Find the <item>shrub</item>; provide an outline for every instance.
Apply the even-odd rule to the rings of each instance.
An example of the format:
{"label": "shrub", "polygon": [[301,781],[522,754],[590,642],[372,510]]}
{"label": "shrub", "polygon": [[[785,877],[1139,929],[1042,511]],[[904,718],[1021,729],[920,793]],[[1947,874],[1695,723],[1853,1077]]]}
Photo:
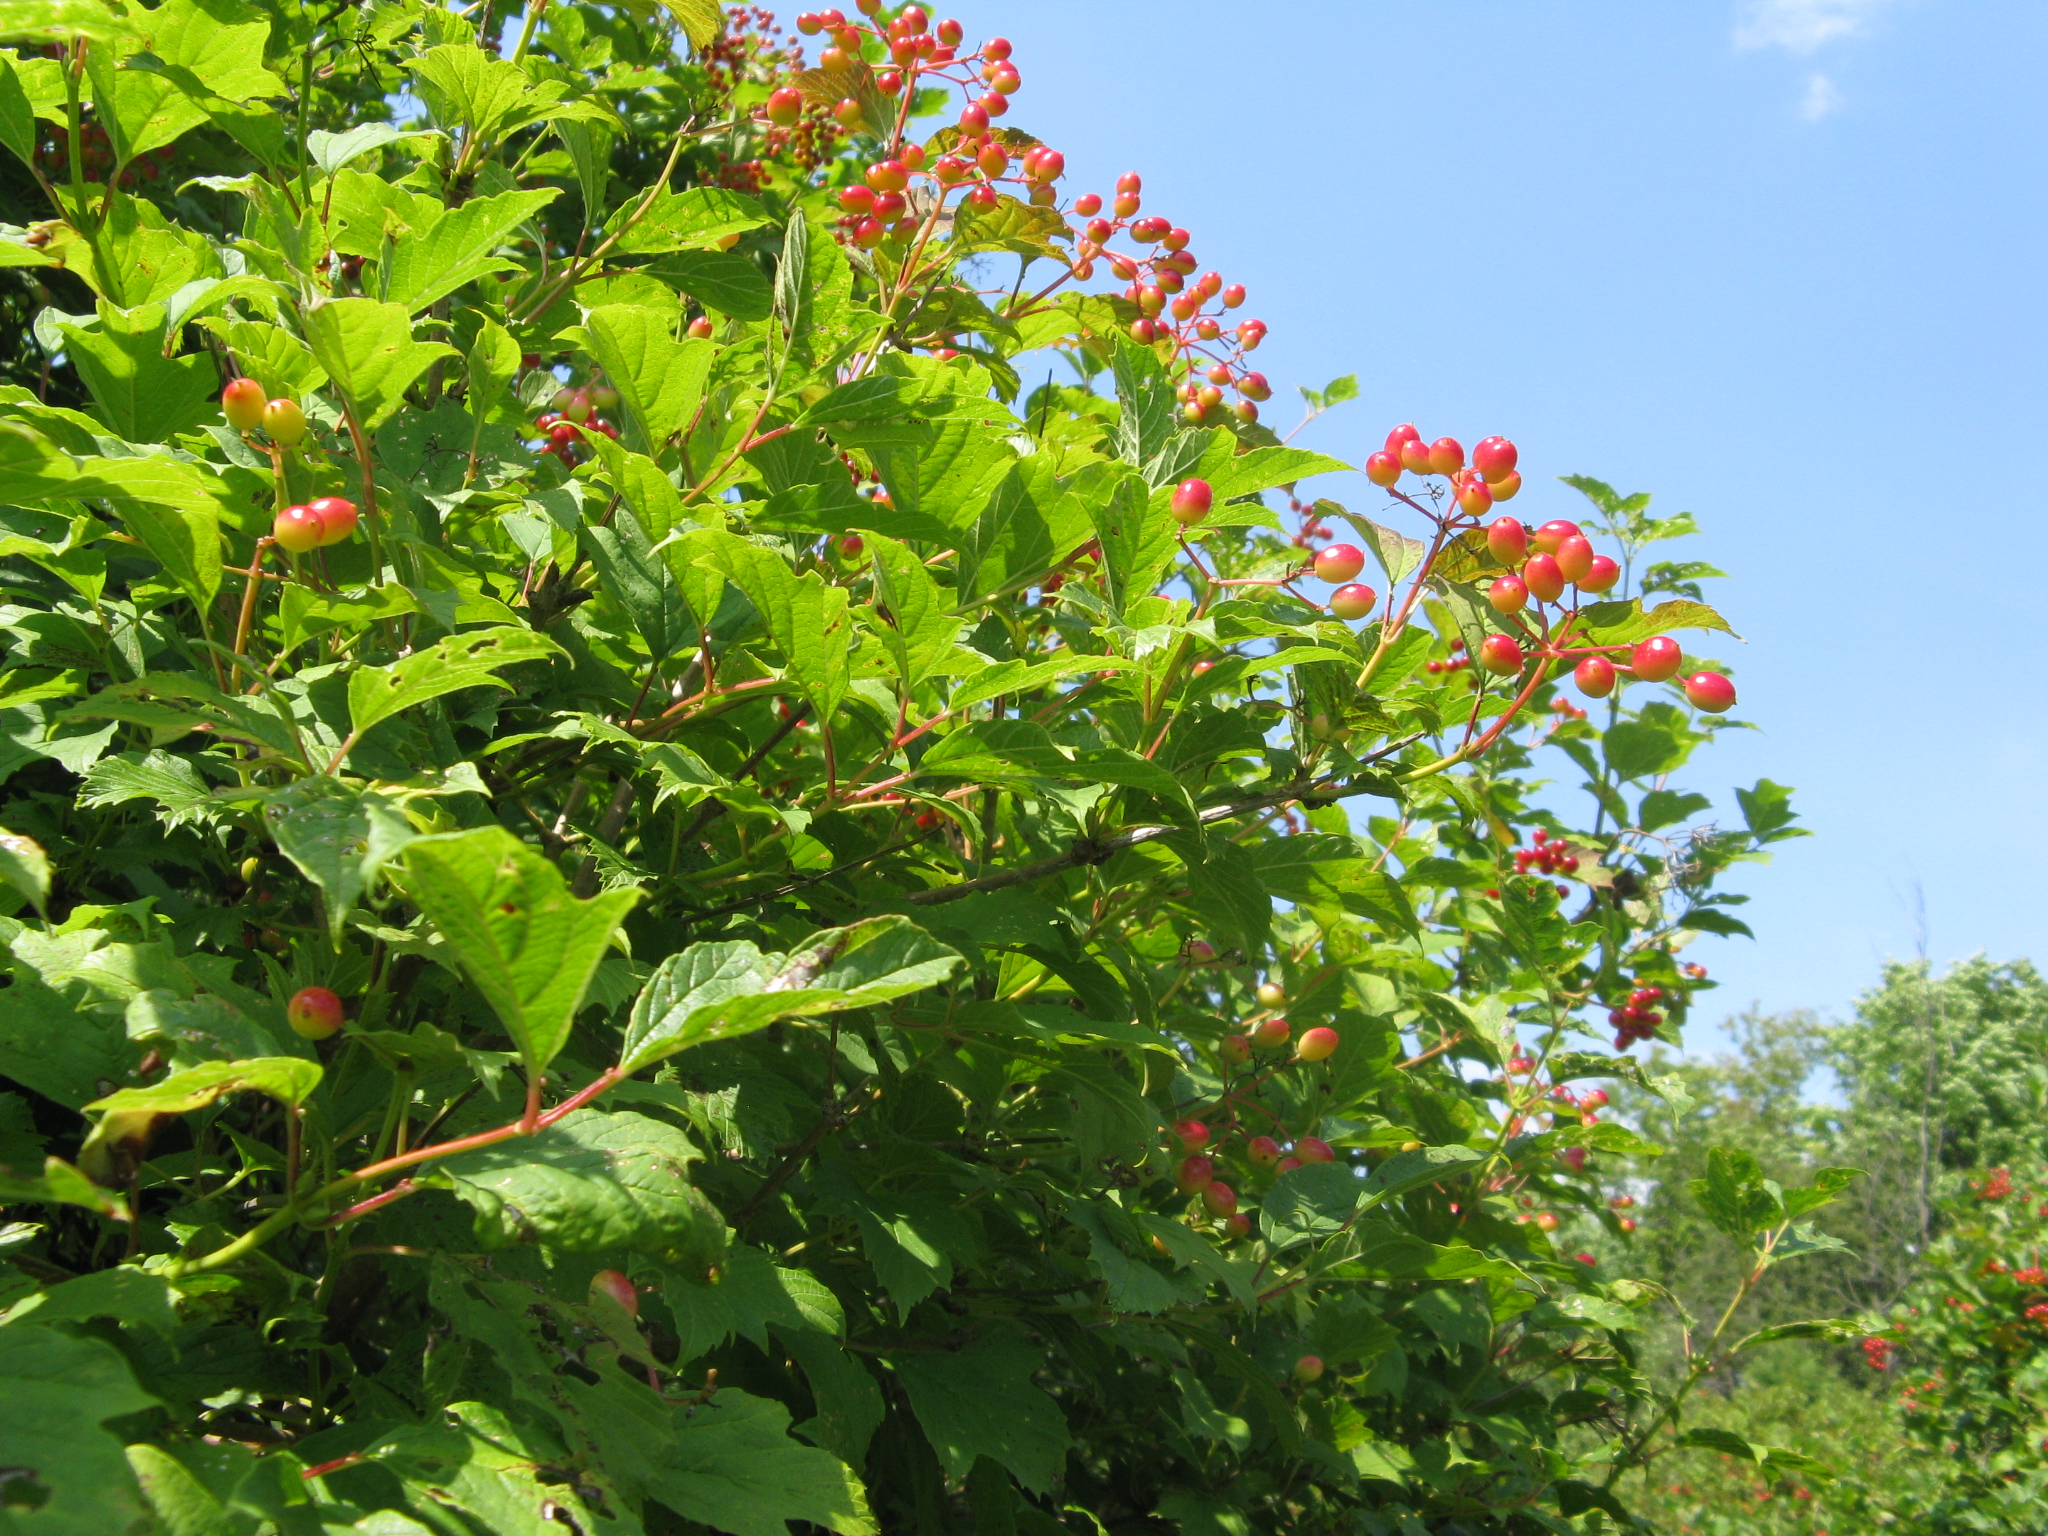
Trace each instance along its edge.
{"label": "shrub", "polygon": [[[1681,828],[1707,804],[1666,781],[1717,728],[1733,687],[1668,636],[1726,628],[1696,589],[1707,568],[1644,558],[1690,525],[1587,479],[1587,526],[1514,524],[1515,448],[1395,432],[1365,468],[1420,539],[1290,488],[1345,467],[1260,425],[1259,325],[1127,176],[1109,198],[1063,194],[1061,156],[1006,123],[1018,66],[927,16],[797,18],[830,45],[809,70],[765,20],[686,0],[527,7],[514,37],[479,10],[171,0],[153,11],[53,0],[0,73],[0,133],[51,202],[0,254],[77,307],[38,311],[39,385],[0,388],[8,732],[0,874],[13,894],[0,1034],[13,1307],[0,1321],[0,1504],[22,1532],[161,1530],[909,1529],[1504,1530],[1618,1512],[1610,1486],[1674,1410],[1631,1359],[1632,1288],[1552,1247],[1558,1212],[1612,1222],[1586,1163],[1642,1144],[1569,1096],[1569,1081],[1639,1077],[1627,1047],[1675,1032],[1705,972],[1678,957],[1692,935],[1742,931],[1716,881],[1794,828],[1781,787],[1743,792],[1744,829]],[[1532,754],[1553,745],[1588,776],[1590,828],[1535,805]],[[1734,1173],[1731,1229],[1776,1243],[1790,1217]],[[1024,354],[1063,355],[1074,379],[1021,393]],[[1599,717],[1554,692],[1574,668]]]}

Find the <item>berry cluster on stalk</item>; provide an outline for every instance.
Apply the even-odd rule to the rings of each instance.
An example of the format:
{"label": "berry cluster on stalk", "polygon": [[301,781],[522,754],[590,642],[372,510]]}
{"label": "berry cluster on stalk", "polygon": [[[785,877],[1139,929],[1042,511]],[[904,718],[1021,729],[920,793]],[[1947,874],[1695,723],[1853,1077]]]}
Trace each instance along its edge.
{"label": "berry cluster on stalk", "polygon": [[[1189,232],[1161,216],[1142,213],[1142,177],[1134,171],[1120,176],[1110,197],[1091,192],[1063,201],[1058,185],[1067,173],[1064,153],[1019,131],[998,126],[1023,83],[1008,39],[996,37],[965,53],[962,24],[912,5],[882,23],[880,0],[858,0],[865,21],[832,9],[798,15],[798,33],[826,38],[816,69],[773,91],[759,114],[767,129],[788,131],[821,110],[848,133],[867,133],[879,141],[880,152],[857,181],[838,190],[838,238],[859,250],[882,250],[913,269],[946,223],[994,214],[1006,200],[1057,214],[1056,237],[1075,242],[1061,277],[1023,302],[1036,303],[1064,283],[1091,281],[1099,263],[1123,283],[1124,325],[1134,341],[1157,348],[1176,374],[1181,413],[1189,423],[1220,421],[1226,413],[1249,424],[1272,391],[1265,377],[1244,364],[1268,332],[1264,321],[1229,319],[1245,302],[1246,290],[1214,271],[1199,271]],[[965,97],[953,123],[922,144],[908,139],[907,127],[921,92],[937,88]],[[931,349],[940,356],[954,355],[943,335]],[[886,122],[871,121],[878,102],[892,114]]]}

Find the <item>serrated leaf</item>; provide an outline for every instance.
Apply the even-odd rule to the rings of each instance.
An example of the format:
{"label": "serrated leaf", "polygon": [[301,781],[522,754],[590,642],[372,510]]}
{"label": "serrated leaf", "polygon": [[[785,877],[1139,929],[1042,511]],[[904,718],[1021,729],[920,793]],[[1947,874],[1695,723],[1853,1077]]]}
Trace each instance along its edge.
{"label": "serrated leaf", "polygon": [[1365,1194],[1365,1181],[1348,1165],[1333,1163],[1304,1164],[1281,1174],[1261,1200],[1259,1218],[1264,1236],[1276,1252],[1293,1244],[1333,1235],[1353,1219]]}
{"label": "serrated leaf", "polygon": [[703,559],[740,589],[766,620],[771,635],[787,661],[789,673],[809,694],[820,721],[830,721],[849,685],[848,658],[852,633],[845,588],[827,585],[816,570],[798,577],[777,552],[729,533],[714,532],[705,536]]}
{"label": "serrated leaf", "polygon": [[627,1072],[637,1071],[693,1045],[752,1032],[780,1019],[813,1016],[876,1005],[938,984],[964,963],[957,951],[937,942],[907,918],[891,915],[817,933],[787,953],[764,954],[746,940],[692,945],[663,962],[634,1005],[621,1056]]}
{"label": "serrated leaf", "polygon": [[498,669],[561,654],[559,647],[545,636],[525,627],[505,626],[450,635],[430,648],[387,666],[361,669],[350,675],[348,691],[351,722],[358,736],[385,719],[425,701],[468,687],[493,686],[509,690],[512,685],[493,675]]}
{"label": "serrated leaf", "polygon": [[475,1212],[477,1237],[490,1249],[536,1242],[573,1252],[625,1249],[636,1252],[685,1255],[711,1263],[724,1249],[724,1222],[688,1181],[688,1168],[700,1155],[680,1130],[644,1115],[579,1109],[545,1130],[450,1157],[434,1165],[438,1175]]}
{"label": "serrated leaf", "polygon": [[949,605],[921,559],[904,544],[880,534],[869,535],[878,604],[873,625],[895,660],[898,679],[906,694],[929,675],[938,658],[951,649],[961,622],[949,612]]}
{"label": "serrated leaf", "polygon": [[570,333],[603,370],[608,380],[619,391],[631,448],[657,459],[667,450],[668,439],[688,423],[701,401],[715,348],[707,338],[674,338],[680,311],[664,312],[628,304],[602,305],[587,312],[583,325]]}
{"label": "serrated leaf", "polygon": [[465,974],[494,1009],[515,1042],[530,1073],[539,1073],[563,1047],[597,968],[625,914],[639,897],[636,889],[611,890],[585,900],[574,898],[556,866],[498,826],[415,840],[404,854],[407,892],[434,925]]}
{"label": "serrated leaf", "polygon": [[0,1463],[8,1469],[8,1524],[24,1533],[49,1532],[54,1536],[95,1536],[134,1529],[146,1513],[123,1454],[121,1440],[104,1427],[108,1421],[162,1405],[138,1385],[123,1354],[104,1339],[31,1324],[0,1328],[0,1399],[7,1407],[0,1415]]}
{"label": "serrated leaf", "polygon": [[317,1061],[296,1057],[269,1057],[235,1061],[208,1062],[176,1072],[147,1087],[122,1089],[83,1106],[86,1113],[112,1118],[145,1114],[176,1115],[206,1107],[225,1094],[247,1091],[259,1092],[290,1106],[303,1103],[320,1081],[324,1070]]}
{"label": "serrated leaf", "polygon": [[414,315],[470,282],[497,272],[520,270],[518,261],[494,254],[521,227],[559,194],[553,189],[534,191],[507,191],[494,196],[473,198],[442,215],[428,227],[393,243],[383,259],[383,297]]}
{"label": "serrated leaf", "polygon": [[1072,1438],[1059,1405],[1031,1380],[1043,1360],[1041,1351],[1021,1336],[1004,1330],[976,1341],[956,1353],[929,1351],[900,1352],[894,1363],[921,1426],[950,1476],[964,1477],[982,1455],[1006,1467],[1022,1486],[1040,1493],[1048,1491],[1061,1472]]}
{"label": "serrated leaf", "polygon": [[364,431],[374,431],[404,403],[404,391],[439,357],[455,355],[455,349],[445,343],[415,340],[406,306],[363,298],[341,298],[322,302],[304,312],[305,340],[333,386],[345,397]]}
{"label": "serrated leaf", "polygon": [[1379,1165],[1364,1182],[1361,1208],[1370,1209],[1418,1188],[1456,1177],[1474,1164],[1484,1160],[1484,1154],[1464,1145],[1448,1145],[1398,1152]]}
{"label": "serrated leaf", "polygon": [[343,928],[358,897],[368,890],[385,863],[405,848],[417,836],[395,803],[373,791],[354,791],[323,775],[303,780],[277,793],[264,805],[263,820],[278,848],[322,893],[331,939],[339,950]]}

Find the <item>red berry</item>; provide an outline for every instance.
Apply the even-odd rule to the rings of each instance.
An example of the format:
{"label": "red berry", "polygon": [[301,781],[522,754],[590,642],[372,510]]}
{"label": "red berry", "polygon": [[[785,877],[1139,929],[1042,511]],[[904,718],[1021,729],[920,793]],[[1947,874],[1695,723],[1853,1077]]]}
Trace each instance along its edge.
{"label": "red berry", "polygon": [[1202,1204],[1211,1215],[1220,1218],[1229,1217],[1237,1211],[1238,1198],[1234,1189],[1226,1183],[1215,1181],[1206,1184],[1200,1191]]}
{"label": "red berry", "polygon": [[1537,549],[1543,553],[1554,555],[1564,539],[1582,534],[1576,523],[1560,519],[1545,523],[1535,531],[1532,541]]}
{"label": "red berry", "polygon": [[1420,433],[1412,423],[1404,423],[1391,430],[1386,438],[1384,447],[1386,452],[1398,459],[1404,457],[1404,449],[1408,443],[1421,441]]}
{"label": "red berry", "polygon": [[987,131],[990,125],[988,112],[977,103],[970,103],[959,113],[958,124],[964,134],[977,135]]}
{"label": "red berry", "polygon": [[1228,1065],[1241,1065],[1250,1059],[1252,1052],[1252,1046],[1250,1040],[1242,1034],[1232,1034],[1224,1038],[1218,1049],[1219,1057]]}
{"label": "red berry", "polygon": [[338,545],[353,536],[358,522],[358,510],[353,502],[341,497],[322,497],[310,503],[310,510],[322,523],[322,532],[319,543],[323,546]]}
{"label": "red berry", "polygon": [[293,505],[276,514],[273,524],[272,535],[277,544],[293,554],[304,554],[322,543],[323,526],[320,519],[307,505]]}
{"label": "red berry", "polygon": [[713,326],[708,316],[699,315],[690,321],[687,328],[688,335],[697,338],[710,338],[713,333]]}
{"label": "red berry", "polygon": [[1592,698],[1605,698],[1611,694],[1615,686],[1617,675],[1614,665],[1604,657],[1593,656],[1582,660],[1574,670],[1574,679],[1581,692]]}
{"label": "red berry", "polygon": [[1211,1134],[1206,1124],[1196,1119],[1185,1119],[1176,1123],[1174,1130],[1188,1152],[1197,1152],[1207,1145]]}
{"label": "red berry", "polygon": [[1197,1154],[1184,1158],[1177,1167],[1175,1178],[1177,1188],[1184,1193],[1192,1193],[1208,1186],[1213,1181],[1215,1168],[1213,1159]]}
{"label": "red berry", "polygon": [[1429,475],[1429,451],[1426,445],[1419,438],[1403,443],[1399,450],[1402,464],[1405,470],[1420,476]]}
{"label": "red berry", "polygon": [[1200,523],[1210,512],[1213,502],[1213,494],[1209,483],[1197,477],[1182,481],[1172,494],[1171,511],[1175,520],[1185,526]]}
{"label": "red berry", "polygon": [[1590,542],[1581,535],[1575,535],[1560,541],[1554,558],[1565,580],[1577,584],[1590,574],[1595,556]]}
{"label": "red berry", "polygon": [[1076,198],[1073,207],[1077,216],[1091,218],[1098,213],[1103,201],[1098,194],[1088,193]]}
{"label": "red berry", "polygon": [[1326,1027],[1316,1027],[1305,1032],[1298,1043],[1297,1053],[1301,1060],[1319,1063],[1333,1055],[1339,1044],[1339,1037],[1335,1031]]}
{"label": "red berry", "polygon": [[1282,1159],[1275,1169],[1276,1174],[1284,1174],[1304,1165],[1302,1158],[1290,1155]]}
{"label": "red berry", "polygon": [[1608,557],[1596,554],[1591,561],[1587,574],[1578,580],[1577,584],[1583,591],[1599,594],[1609,590],[1619,581],[1620,569],[1617,563]]}
{"label": "red berry", "polygon": [[840,555],[848,559],[860,557],[864,550],[864,541],[860,535],[848,532],[837,540],[837,548]]}
{"label": "red berry", "polygon": [[1519,473],[1512,471],[1496,480],[1489,478],[1488,482],[1494,502],[1499,503],[1512,499],[1522,487],[1522,478]]}
{"label": "red berry", "polygon": [[1476,517],[1484,515],[1493,505],[1493,494],[1483,478],[1472,476],[1456,486],[1456,498],[1459,508],[1469,515]]}
{"label": "red berry", "polygon": [[1494,675],[1508,676],[1520,673],[1525,662],[1518,641],[1504,634],[1491,634],[1482,641],[1478,655],[1479,664]]}
{"label": "red berry", "polygon": [[1677,674],[1683,663],[1683,654],[1680,646],[1668,637],[1658,636],[1644,640],[1635,646],[1631,660],[1634,675],[1641,680],[1654,682],[1666,680]]}
{"label": "red berry", "polygon": [[1284,1018],[1268,1018],[1251,1027],[1247,1032],[1253,1045],[1266,1049],[1276,1048],[1287,1041],[1291,1032],[1291,1026]]}
{"label": "red berry", "polygon": [[1519,612],[1527,605],[1530,590],[1520,577],[1509,575],[1496,579],[1489,588],[1486,595],[1490,604],[1501,614],[1510,614]]}
{"label": "red berry", "polygon": [[1503,515],[1488,526],[1486,537],[1487,546],[1494,559],[1505,565],[1517,567],[1526,559],[1528,544],[1527,529],[1518,519]]}
{"label": "red berry", "polygon": [[1353,620],[1369,616],[1376,605],[1377,595],[1373,589],[1361,583],[1352,583],[1340,587],[1330,595],[1329,608],[1332,614],[1340,619]]}
{"label": "red berry", "polygon": [[1286,1002],[1286,989],[1277,982],[1268,981],[1257,987],[1256,996],[1261,1006],[1275,1009]]}
{"label": "red berry", "polygon": [[766,105],[766,116],[771,123],[783,127],[794,126],[802,115],[803,103],[801,92],[792,87],[782,87],[772,92]]}
{"label": "red berry", "polygon": [[1545,602],[1555,601],[1563,594],[1565,579],[1554,556],[1547,553],[1539,553],[1531,556],[1522,568],[1522,577],[1531,593],[1539,600]]}
{"label": "red berry", "polygon": [[317,1041],[329,1038],[341,1029],[343,1022],[343,1006],[339,997],[328,988],[315,986],[302,989],[291,998],[287,1006],[287,1020],[293,1031],[304,1038]]}
{"label": "red berry", "polygon": [[266,400],[265,392],[260,384],[253,378],[244,377],[231,380],[222,391],[221,402],[223,414],[230,425],[240,432],[252,431],[262,424]]}
{"label": "red berry", "polygon": [[631,1280],[619,1271],[607,1269],[592,1275],[588,1290],[594,1303],[599,1296],[607,1297],[630,1316],[637,1316],[639,1305],[638,1293]]}
{"label": "red berry", "polygon": [[[991,39],[982,46],[982,55],[990,61],[1002,61],[1011,57],[1013,46],[1007,39],[1000,37]],[[1135,173],[1132,173],[1132,178],[1135,183]]]}
{"label": "red berry", "polygon": [[1220,298],[1224,308],[1233,309],[1242,305],[1247,295],[1245,287],[1239,283],[1225,286],[1221,291]]}
{"label": "red berry", "polygon": [[1314,1136],[1305,1136],[1296,1139],[1293,1148],[1294,1154],[1305,1163],[1334,1163],[1336,1154],[1327,1142]]}
{"label": "red berry", "polygon": [[1383,487],[1391,487],[1398,481],[1403,470],[1398,454],[1380,451],[1370,455],[1366,462],[1366,472],[1370,482]]}
{"label": "red berry", "polygon": [[1464,450],[1456,439],[1446,436],[1438,439],[1430,445],[1428,452],[1430,472],[1442,476],[1452,475],[1464,467]]}
{"label": "red berry", "polygon": [[1260,1167],[1271,1167],[1279,1161],[1283,1154],[1280,1145],[1271,1136],[1260,1136],[1251,1139],[1246,1148],[1246,1155],[1251,1162]]}
{"label": "red berry", "polygon": [[1309,1384],[1319,1379],[1325,1372],[1324,1362],[1317,1355],[1309,1354],[1299,1358],[1292,1369],[1292,1374],[1295,1380],[1303,1384]]}
{"label": "red berry", "polygon": [[1314,558],[1314,572],[1319,579],[1332,583],[1346,583],[1363,568],[1365,557],[1363,551],[1351,544],[1333,544],[1319,552]]}
{"label": "red berry", "polygon": [[1686,679],[1684,688],[1688,698],[1697,708],[1710,713],[1723,713],[1736,703],[1735,689],[1727,677],[1718,673],[1702,671]]}
{"label": "red berry", "polygon": [[1491,483],[1496,483],[1515,470],[1518,459],[1517,449],[1512,442],[1500,436],[1488,436],[1475,445],[1472,454],[1472,465]]}
{"label": "red berry", "polygon": [[1251,1224],[1248,1217],[1240,1212],[1229,1217],[1222,1227],[1226,1237],[1235,1239],[1247,1236],[1251,1230]]}

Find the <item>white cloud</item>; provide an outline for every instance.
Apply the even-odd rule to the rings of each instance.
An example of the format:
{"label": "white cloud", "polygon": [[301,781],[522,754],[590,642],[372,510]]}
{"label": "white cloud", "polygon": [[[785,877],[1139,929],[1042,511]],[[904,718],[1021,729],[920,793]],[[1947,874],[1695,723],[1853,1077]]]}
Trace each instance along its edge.
{"label": "white cloud", "polygon": [[1823,74],[1815,73],[1809,77],[1806,91],[1799,105],[1800,116],[1811,123],[1831,114],[1840,107],[1842,99],[1841,92],[1831,79]]}
{"label": "white cloud", "polygon": [[1798,54],[1808,54],[1829,42],[1862,34],[1871,18],[1890,0],[1743,0],[1734,37],[1738,49],[1781,47]]}

